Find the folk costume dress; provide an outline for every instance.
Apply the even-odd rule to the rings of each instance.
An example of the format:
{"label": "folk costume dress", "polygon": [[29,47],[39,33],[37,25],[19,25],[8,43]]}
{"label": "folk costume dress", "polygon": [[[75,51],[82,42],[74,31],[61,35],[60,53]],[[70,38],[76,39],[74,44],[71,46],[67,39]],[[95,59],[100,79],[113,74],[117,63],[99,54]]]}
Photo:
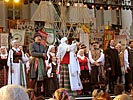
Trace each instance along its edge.
{"label": "folk costume dress", "polygon": [[72,95],[77,95],[77,91],[75,90],[81,90],[83,88],[82,85],[79,75],[80,75],[80,69],[79,64],[78,62],[75,54],[74,51],[77,46],[76,47],[76,43],[71,45],[66,44],[66,42],[67,38],[65,37],[61,39],[61,43],[58,48],[57,55],[58,60],[61,60],[59,61],[60,63],[61,68],[60,70],[60,74],[59,87],[61,88],[65,88],[71,96]]}
{"label": "folk costume dress", "polygon": [[83,54],[81,57],[80,52],[82,50],[79,50],[77,56],[77,58],[79,62],[81,73],[80,77],[83,87],[82,94],[87,94],[85,93],[89,92],[89,87],[90,83],[89,85],[90,81],[90,75],[89,74],[91,70],[89,59],[85,56]]}
{"label": "folk costume dress", "polygon": [[26,62],[27,60],[24,55],[23,50],[22,52],[19,48],[15,48],[13,47],[9,52],[7,64],[9,66],[8,77],[8,84],[13,84],[20,85],[26,88],[27,87],[26,80],[25,67],[23,62]]}
{"label": "folk costume dress", "polygon": [[[53,52],[49,51],[53,48],[55,48],[55,46],[54,45],[50,45],[48,49],[47,54],[48,60],[46,62],[46,66],[50,68],[48,69],[47,70],[47,78],[48,76],[47,81],[47,94],[48,96],[52,96],[52,95],[55,91],[56,90],[58,89],[58,81],[56,72],[57,70],[57,62],[55,52]],[[53,60],[54,59],[56,60]]]}
{"label": "folk costume dress", "polygon": [[0,54],[0,81],[1,79],[0,83],[0,87],[1,87],[7,84],[7,75],[8,71],[7,62],[8,55],[7,51],[5,47],[1,47],[1,49],[5,49],[5,53],[3,54],[1,51]]}

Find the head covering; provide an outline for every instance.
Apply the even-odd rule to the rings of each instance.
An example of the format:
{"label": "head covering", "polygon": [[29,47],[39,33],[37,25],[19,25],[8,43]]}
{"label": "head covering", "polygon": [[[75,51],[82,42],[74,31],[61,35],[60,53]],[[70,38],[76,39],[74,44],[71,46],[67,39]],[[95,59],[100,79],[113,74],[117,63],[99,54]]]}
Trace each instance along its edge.
{"label": "head covering", "polygon": [[79,47],[79,49],[83,49],[87,47],[86,46],[85,44],[81,44]]}
{"label": "head covering", "polygon": [[0,89],[0,100],[29,100],[28,94],[26,93],[24,88],[18,85],[13,84],[11,85],[7,85],[1,88]]}
{"label": "head covering", "polygon": [[12,40],[11,44],[13,47],[15,43],[19,41],[15,39],[16,40]]}
{"label": "head covering", "polygon": [[55,47],[54,45],[50,45],[48,49],[47,54],[49,54],[51,49]]}
{"label": "head covering", "polygon": [[84,53],[82,57],[80,54],[80,52],[85,51],[82,49],[80,49],[77,54],[77,58],[78,57],[82,59],[84,59],[85,55],[84,57]]}
{"label": "head covering", "polygon": [[98,43],[98,42],[94,40],[94,42],[93,40],[91,44],[93,45],[95,43],[99,44]]}
{"label": "head covering", "polygon": [[35,32],[33,38],[37,38],[35,37],[40,36],[42,39],[42,35],[40,33],[36,32],[36,34]]}
{"label": "head covering", "polygon": [[61,39],[61,43],[64,43],[68,40],[67,37],[64,37]]}
{"label": "head covering", "polygon": [[7,50],[5,46],[1,46],[1,48],[0,49],[6,49],[5,50],[5,52],[4,55],[1,51],[1,50],[0,51],[0,56],[7,56],[8,54]]}

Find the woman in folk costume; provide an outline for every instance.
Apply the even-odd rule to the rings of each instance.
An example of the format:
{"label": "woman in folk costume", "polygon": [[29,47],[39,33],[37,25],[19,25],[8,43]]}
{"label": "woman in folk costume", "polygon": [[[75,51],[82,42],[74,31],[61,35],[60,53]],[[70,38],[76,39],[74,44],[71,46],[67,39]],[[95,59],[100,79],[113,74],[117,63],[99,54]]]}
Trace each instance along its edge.
{"label": "woman in folk costume", "polygon": [[23,50],[22,52],[19,48],[19,44],[17,40],[13,40],[12,43],[12,47],[9,52],[7,64],[9,68],[8,75],[8,84],[15,84],[20,85],[26,88],[27,86],[26,82],[25,67],[23,63],[24,62],[28,61],[27,60],[24,55]]}
{"label": "woman in folk costume", "polygon": [[81,73],[80,77],[82,82],[83,86],[82,94],[85,94],[89,92],[89,90],[87,89],[89,89],[90,75],[89,74],[91,70],[89,59],[85,56],[84,55],[84,49],[80,49],[77,54],[77,58],[79,62]]}
{"label": "woman in folk costume", "polygon": [[76,48],[76,47],[80,45],[81,44],[77,42],[73,44],[69,45],[68,46],[68,41],[66,37],[63,37],[61,40],[61,44],[59,45],[57,53],[57,57],[59,61],[57,62],[60,62],[61,69],[60,70],[60,74],[59,87],[62,88],[66,88],[66,89],[70,95],[77,95],[77,91],[75,90],[81,90],[82,88],[82,86],[80,78],[79,79],[80,69],[79,64],[77,60],[76,56],[74,52]]}
{"label": "woman in folk costume", "polygon": [[0,51],[0,81],[1,79],[0,87],[1,87],[7,84],[7,74],[8,70],[7,63],[8,54],[6,48],[7,47],[1,46]]}
{"label": "woman in folk costume", "polygon": [[56,74],[57,68],[57,64],[56,53],[55,46],[54,45],[50,45],[47,52],[48,60],[46,62],[47,70],[47,74],[48,80],[47,78],[48,87],[47,87],[48,89],[47,94],[48,92],[48,96],[52,96],[52,95],[54,92],[58,87],[57,72]]}

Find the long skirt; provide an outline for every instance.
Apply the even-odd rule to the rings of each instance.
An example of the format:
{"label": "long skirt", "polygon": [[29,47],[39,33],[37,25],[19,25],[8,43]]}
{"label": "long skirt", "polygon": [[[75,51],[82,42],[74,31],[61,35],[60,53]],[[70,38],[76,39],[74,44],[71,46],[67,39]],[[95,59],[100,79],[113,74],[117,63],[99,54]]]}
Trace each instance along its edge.
{"label": "long skirt", "polygon": [[70,83],[69,72],[68,65],[67,64],[63,64],[61,65],[60,76],[59,87],[62,88],[64,88],[68,91],[69,95],[74,96],[78,95],[77,94],[77,91],[72,91],[71,88]]}
{"label": "long skirt", "polygon": [[5,85],[7,85],[7,82],[8,72],[7,72],[5,67],[2,67],[4,68],[0,70],[0,88],[4,86]]}

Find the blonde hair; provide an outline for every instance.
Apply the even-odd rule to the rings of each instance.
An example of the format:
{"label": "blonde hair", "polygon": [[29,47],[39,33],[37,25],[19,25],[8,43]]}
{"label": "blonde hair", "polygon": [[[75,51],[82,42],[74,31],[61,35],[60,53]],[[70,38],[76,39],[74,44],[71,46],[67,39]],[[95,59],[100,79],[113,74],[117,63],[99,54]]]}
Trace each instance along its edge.
{"label": "blonde hair", "polygon": [[61,88],[57,89],[54,93],[54,98],[57,100],[64,100],[69,99],[69,95],[65,88]]}

